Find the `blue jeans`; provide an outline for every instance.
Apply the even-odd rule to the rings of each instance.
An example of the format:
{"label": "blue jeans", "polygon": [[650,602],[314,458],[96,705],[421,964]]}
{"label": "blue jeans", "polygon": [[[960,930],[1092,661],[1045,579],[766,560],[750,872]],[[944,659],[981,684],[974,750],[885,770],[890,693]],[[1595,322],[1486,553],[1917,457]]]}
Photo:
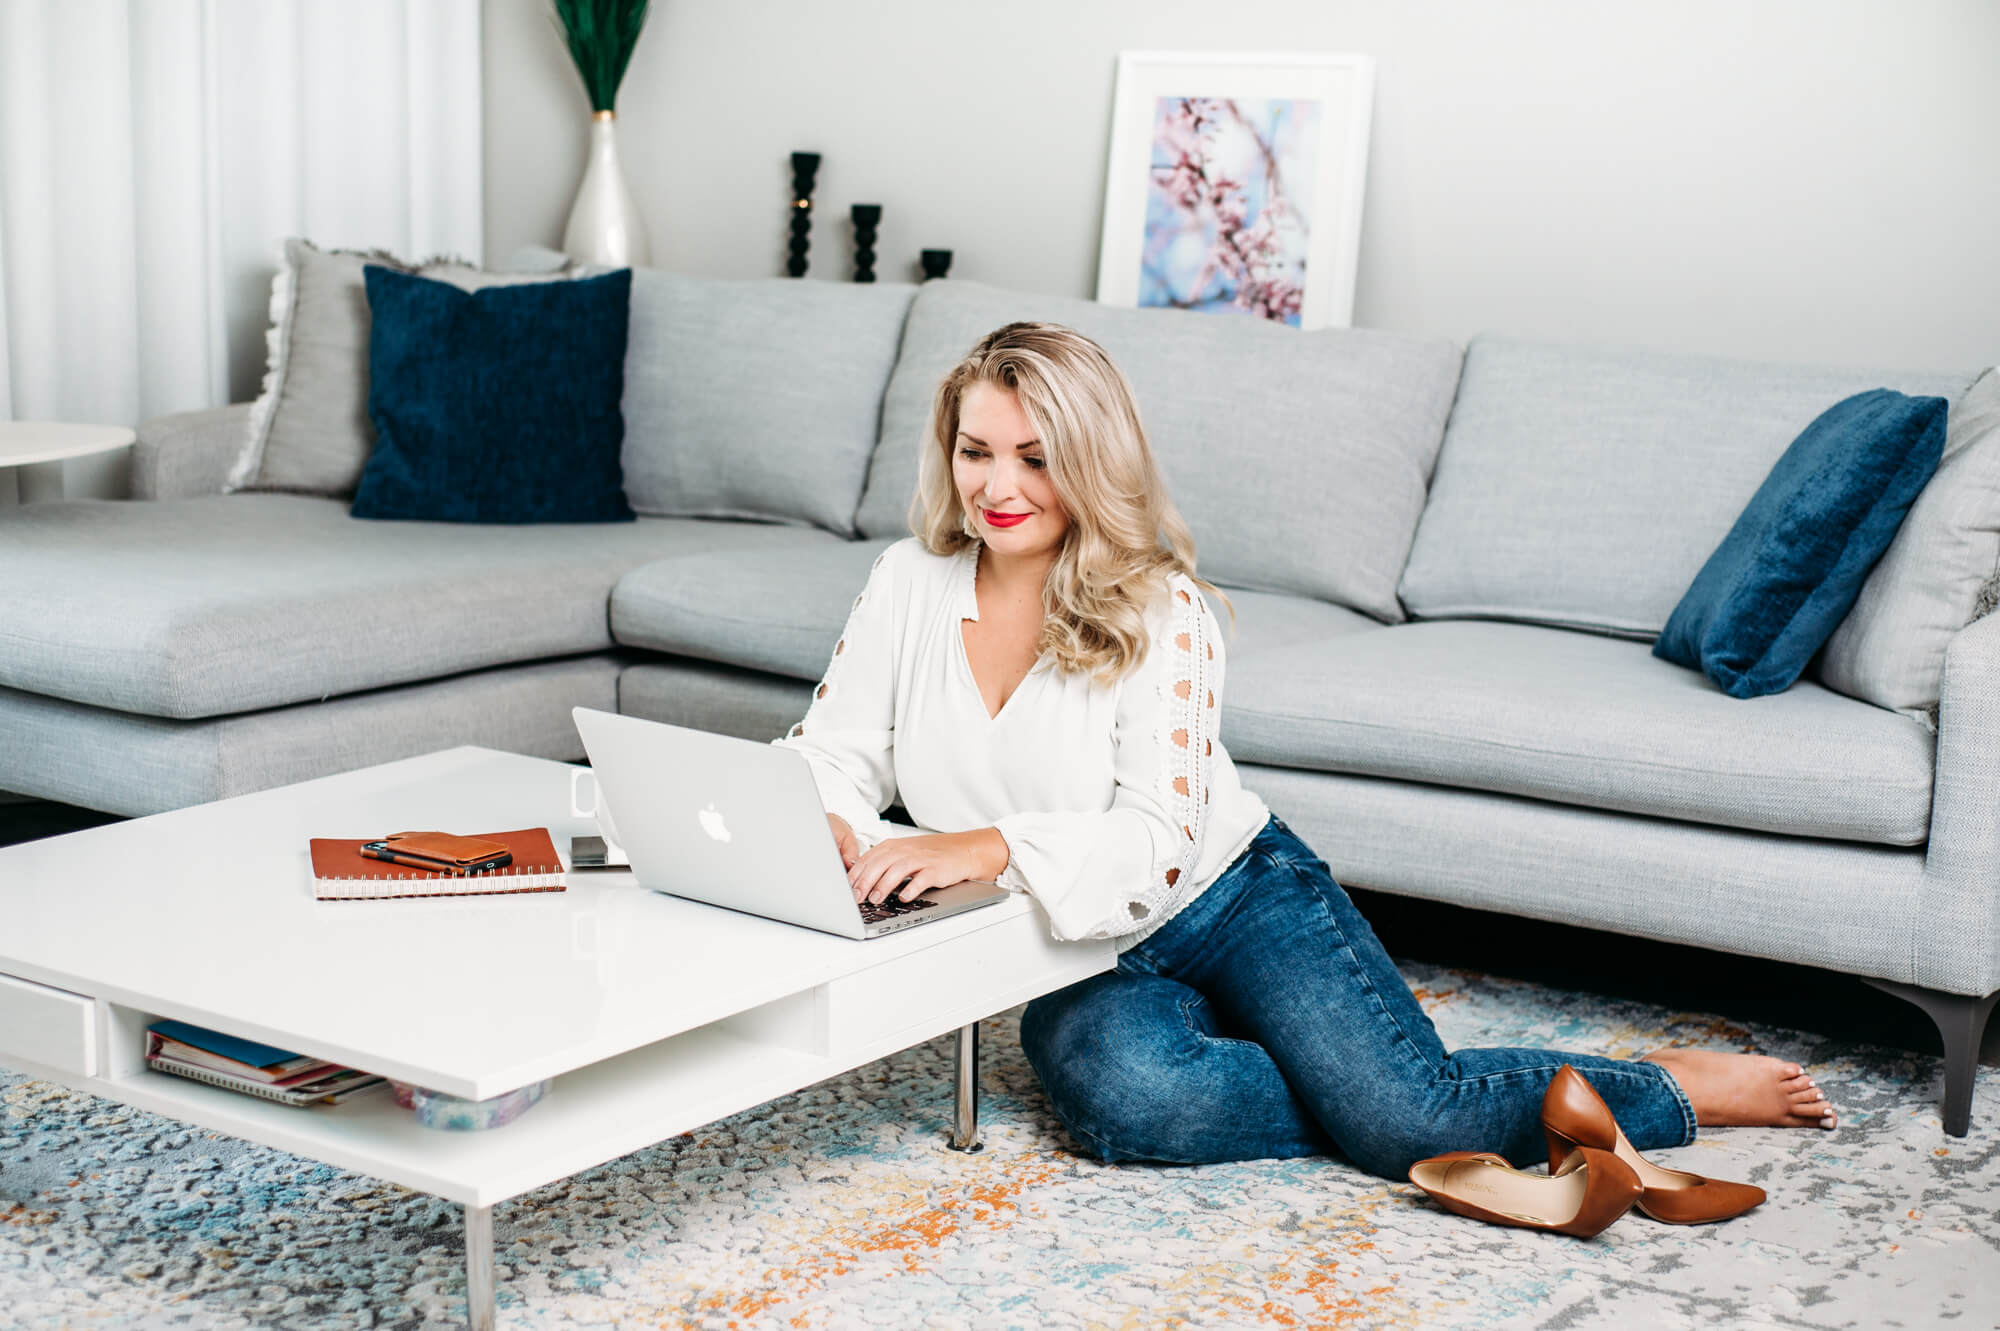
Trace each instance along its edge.
{"label": "blue jeans", "polygon": [[1123,954],[1117,968],[1032,1002],[1021,1020],[1021,1041],[1061,1120],[1080,1144],[1107,1161],[1136,1159],[1189,1164],[1340,1153],[1369,1173],[1400,1180],[1414,1161],[1450,1150],[1492,1150],[1519,1166],[1546,1159],[1538,1107],[1549,1082],[1562,1063],[1573,1065],[1603,1097],[1634,1146],[1641,1150],[1685,1145],[1697,1133],[1693,1108],[1669,1072],[1658,1064],[1526,1048],[1463,1049],[1449,1053],[1362,915],[1313,852],[1275,815],[1222,877],[1158,931]]}

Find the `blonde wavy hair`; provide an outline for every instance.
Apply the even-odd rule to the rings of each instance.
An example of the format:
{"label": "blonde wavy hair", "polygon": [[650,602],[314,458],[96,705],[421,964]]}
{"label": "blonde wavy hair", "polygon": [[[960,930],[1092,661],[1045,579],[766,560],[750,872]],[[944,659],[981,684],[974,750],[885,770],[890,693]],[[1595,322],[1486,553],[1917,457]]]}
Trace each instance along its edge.
{"label": "blonde wavy hair", "polygon": [[1043,588],[1044,621],[1037,645],[1063,670],[1113,681],[1144,661],[1148,647],[1144,618],[1149,599],[1164,590],[1169,573],[1180,572],[1230,606],[1227,596],[1197,575],[1194,542],[1158,471],[1129,380],[1095,341],[1069,328],[1051,323],[1015,322],[989,333],[942,379],[934,395],[930,432],[909,517],[913,533],[935,555],[956,554],[979,540],[954,483],[952,466],[964,394],[981,382],[1013,392],[1042,446],[1048,476],[1072,524]]}

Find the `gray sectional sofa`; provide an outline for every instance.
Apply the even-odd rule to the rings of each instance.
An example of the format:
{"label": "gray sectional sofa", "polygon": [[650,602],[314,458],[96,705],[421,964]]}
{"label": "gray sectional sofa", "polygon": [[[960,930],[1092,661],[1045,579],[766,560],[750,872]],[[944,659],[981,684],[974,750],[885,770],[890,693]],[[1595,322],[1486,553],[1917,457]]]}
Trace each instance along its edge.
{"label": "gray sectional sofa", "polygon": [[1649,640],[1791,437],[1834,399],[1877,385],[1957,397],[1972,374],[1881,375],[1478,339],[1467,350],[1436,340],[1346,329],[1307,333],[1210,316],[1118,309],[955,282],[910,286],[704,281],[642,271],[635,280],[625,459],[636,524],[498,528],[354,520],[340,497],[221,492],[243,443],[246,406],[147,422],[135,452],[135,502],[67,502],[0,511],[0,790],[137,815],[464,742],[580,759],[568,711],[579,704],[764,739],[799,716],[877,551],[901,535],[933,384],[980,334],[1017,317],[1068,322],[1100,340],[1134,379],[1161,464],[1234,615],[1223,733],[1246,778],[1352,885],[1853,973],[1925,1006],[1946,1034],[1945,1129],[1965,1133],[1977,1045],[2000,984],[2000,617],[1973,622],[1952,641],[1936,717],[1871,705],[1807,677],[1780,695],[1743,702],[1649,653]]}

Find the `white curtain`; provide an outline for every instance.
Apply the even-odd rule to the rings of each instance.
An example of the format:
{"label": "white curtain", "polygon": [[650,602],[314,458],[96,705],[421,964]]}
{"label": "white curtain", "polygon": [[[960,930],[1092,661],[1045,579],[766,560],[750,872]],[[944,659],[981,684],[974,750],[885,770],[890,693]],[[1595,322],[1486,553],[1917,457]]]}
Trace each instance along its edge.
{"label": "white curtain", "polygon": [[[301,234],[328,248],[383,248],[415,259],[441,253],[482,258],[480,0],[0,0],[0,418],[132,424],[155,415],[253,398],[261,378],[269,284],[283,237]],[[116,458],[70,462],[69,494],[119,494],[124,462]]]}

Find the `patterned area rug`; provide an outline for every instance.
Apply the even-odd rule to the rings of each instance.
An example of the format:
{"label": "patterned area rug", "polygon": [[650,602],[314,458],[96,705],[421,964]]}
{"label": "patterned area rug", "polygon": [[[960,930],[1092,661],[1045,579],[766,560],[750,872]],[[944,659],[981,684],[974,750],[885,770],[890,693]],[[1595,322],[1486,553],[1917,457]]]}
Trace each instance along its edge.
{"label": "patterned area rug", "polygon": [[[1017,1047],[1015,1015],[992,1020],[983,1031],[983,1155],[946,1151],[951,1065],[943,1039],[512,1201],[495,1212],[503,1328],[763,1327],[1153,1328],[1170,1326],[1575,1328],[1580,1327],[1988,1328],[2000,1323],[2000,1078],[1983,1073],[1968,1140],[1941,1134],[1937,1060],[1413,964],[1403,968],[1448,1044],[1538,1045],[1630,1057],[1667,1043],[1774,1053],[1807,1065],[1843,1112],[1839,1130],[1720,1129],[1660,1162],[1764,1185],[1767,1205],[1725,1225],[1669,1228],[1632,1214],[1592,1242],[1484,1225],[1441,1212],[1417,1191],[1324,1159],[1195,1168],[1106,1166],[1073,1154]],[[20,1077],[0,1073],[0,1323],[8,1327],[418,1328],[458,1324],[464,1316],[461,1234],[455,1205]]]}

